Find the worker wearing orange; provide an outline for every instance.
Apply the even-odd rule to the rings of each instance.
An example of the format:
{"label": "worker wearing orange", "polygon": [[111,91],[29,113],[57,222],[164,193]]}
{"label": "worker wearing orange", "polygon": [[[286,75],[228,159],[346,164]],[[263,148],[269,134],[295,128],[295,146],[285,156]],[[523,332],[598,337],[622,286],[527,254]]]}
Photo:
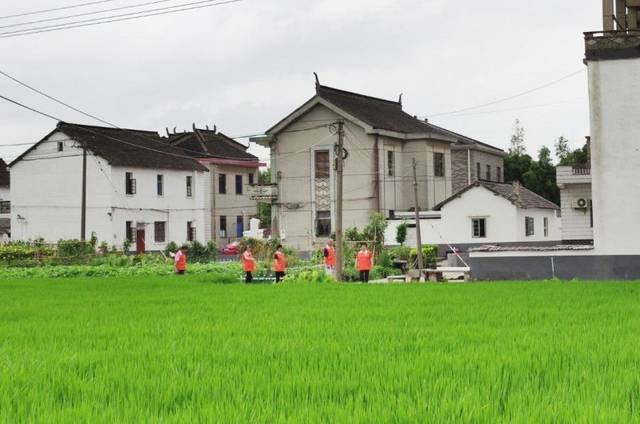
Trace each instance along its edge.
{"label": "worker wearing orange", "polygon": [[326,245],[323,250],[325,270],[327,274],[334,275],[335,271],[336,259],[336,251],[333,245],[333,240],[329,239]]}
{"label": "worker wearing orange", "polygon": [[170,252],[170,256],[174,257],[176,274],[183,275],[186,271],[187,259],[187,255],[188,247],[184,245],[175,253]]}
{"label": "worker wearing orange", "polygon": [[278,283],[284,278],[287,265],[285,254],[282,250],[282,245],[278,243],[276,250],[274,254],[274,268],[276,279],[275,283]]}
{"label": "worker wearing orange", "polygon": [[362,244],[360,251],[356,254],[356,267],[360,274],[360,279],[362,283],[368,283],[369,279],[369,273],[373,266],[373,255],[368,249],[367,244]]}
{"label": "worker wearing orange", "polygon": [[245,283],[251,283],[253,279],[251,274],[256,271],[256,261],[252,254],[250,246],[243,252],[241,259],[243,264],[243,269],[245,273]]}

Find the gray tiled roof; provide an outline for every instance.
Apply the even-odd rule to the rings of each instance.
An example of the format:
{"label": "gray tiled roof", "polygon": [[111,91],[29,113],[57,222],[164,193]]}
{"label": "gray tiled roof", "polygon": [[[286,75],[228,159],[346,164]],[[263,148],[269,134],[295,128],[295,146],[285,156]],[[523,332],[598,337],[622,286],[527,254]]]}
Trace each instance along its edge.
{"label": "gray tiled roof", "polygon": [[7,165],[1,157],[0,160],[0,187],[9,187],[10,185],[10,176],[9,171],[7,167]]}
{"label": "gray tiled roof", "polygon": [[402,104],[398,102],[376,98],[360,94],[337,89],[325,86],[319,85],[316,88],[316,92],[319,97],[327,101],[375,129],[387,130],[407,134],[431,133],[445,136],[449,134],[439,128],[429,124],[408,114],[402,110]]}
{"label": "gray tiled roof", "polygon": [[189,132],[175,135],[170,135],[169,142],[174,146],[185,149],[186,154],[199,158],[210,157],[239,160],[258,161],[257,157],[247,152],[247,147],[241,144],[221,133],[216,131],[199,129],[195,128],[193,132]]}
{"label": "gray tiled roof", "polygon": [[508,200],[519,208],[528,209],[538,208],[543,209],[560,209],[559,206],[526,188],[519,183],[503,183],[484,181],[476,181],[456,193],[434,207],[434,210],[440,210],[446,204],[459,197],[465,192],[473,188],[482,186],[496,194]]}

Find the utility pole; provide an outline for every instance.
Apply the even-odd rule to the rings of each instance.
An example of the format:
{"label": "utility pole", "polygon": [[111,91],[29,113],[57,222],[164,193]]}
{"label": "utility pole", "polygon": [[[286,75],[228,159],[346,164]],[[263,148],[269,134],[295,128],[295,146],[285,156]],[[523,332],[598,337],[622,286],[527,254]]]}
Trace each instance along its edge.
{"label": "utility pole", "polygon": [[86,203],[87,171],[87,151],[86,146],[83,146],[83,158],[82,181],[82,186],[81,209],[81,234],[80,238],[82,242],[86,240]]}
{"label": "utility pole", "polygon": [[344,121],[337,121],[338,131],[338,142],[336,148],[336,152],[337,156],[336,161],[336,225],[335,233],[336,237],[336,265],[335,269],[337,281],[342,281],[343,275],[343,265],[344,261],[343,254],[343,231],[342,227],[343,211],[343,180],[344,142],[343,138],[344,134],[343,129]]}
{"label": "utility pole", "polygon": [[418,194],[417,172],[416,170],[417,166],[415,157],[412,161],[413,173],[414,201],[415,210],[416,230],[417,252],[417,266],[419,270],[419,274],[420,276],[423,268],[423,259],[421,247],[422,247],[421,239],[420,218]]}

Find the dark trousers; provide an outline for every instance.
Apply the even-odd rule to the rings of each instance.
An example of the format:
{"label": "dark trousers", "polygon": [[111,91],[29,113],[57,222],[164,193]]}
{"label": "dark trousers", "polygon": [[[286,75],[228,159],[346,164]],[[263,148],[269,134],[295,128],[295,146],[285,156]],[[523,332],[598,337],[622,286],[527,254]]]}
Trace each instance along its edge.
{"label": "dark trousers", "polygon": [[278,283],[284,278],[285,274],[285,272],[281,271],[276,271],[275,274],[276,279],[275,282]]}
{"label": "dark trousers", "polygon": [[250,271],[246,271],[245,276],[245,283],[251,283],[253,281],[252,272]]}
{"label": "dark trousers", "polygon": [[185,274],[185,270],[176,270],[176,274],[180,275],[184,275]]}
{"label": "dark trousers", "polygon": [[369,280],[369,270],[361,270],[360,273],[360,281],[364,283],[367,283]]}

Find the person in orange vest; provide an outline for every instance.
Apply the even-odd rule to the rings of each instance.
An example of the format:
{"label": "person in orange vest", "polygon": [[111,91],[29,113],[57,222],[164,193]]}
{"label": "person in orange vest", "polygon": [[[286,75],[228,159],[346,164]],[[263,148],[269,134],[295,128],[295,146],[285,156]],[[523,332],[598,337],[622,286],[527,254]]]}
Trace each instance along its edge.
{"label": "person in orange vest", "polygon": [[243,252],[241,259],[243,264],[243,269],[245,273],[245,283],[251,283],[253,279],[251,274],[256,271],[256,261],[252,254],[250,246]]}
{"label": "person in orange vest", "polygon": [[276,250],[274,254],[274,268],[276,279],[275,283],[278,283],[284,278],[287,265],[285,254],[282,250],[282,245],[278,243]]}
{"label": "person in orange vest", "polygon": [[333,240],[329,239],[326,245],[323,250],[325,270],[327,274],[334,275],[335,271],[336,259],[336,251],[333,245]]}
{"label": "person in orange vest", "polygon": [[362,283],[368,283],[369,279],[369,273],[373,266],[373,257],[372,253],[368,249],[367,244],[362,244],[360,251],[356,254],[356,268],[360,274],[360,279]]}
{"label": "person in orange vest", "polygon": [[188,247],[184,244],[176,253],[170,252],[170,256],[174,257],[176,274],[182,275],[186,273],[187,257]]}

